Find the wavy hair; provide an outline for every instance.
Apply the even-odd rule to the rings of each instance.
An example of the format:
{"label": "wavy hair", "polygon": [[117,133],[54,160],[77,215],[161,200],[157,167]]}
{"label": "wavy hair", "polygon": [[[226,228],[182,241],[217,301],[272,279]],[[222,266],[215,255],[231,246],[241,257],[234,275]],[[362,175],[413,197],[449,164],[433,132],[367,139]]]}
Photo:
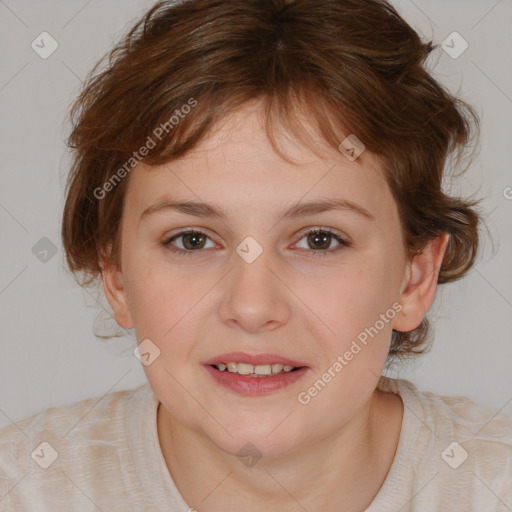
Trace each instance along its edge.
{"label": "wavy hair", "polygon": [[[179,2],[162,1],[155,4],[92,69],[70,112],[72,130],[67,142],[73,153],[62,220],[62,239],[68,265],[74,274],[82,273],[81,285],[85,286],[100,276],[99,256],[104,247],[111,246],[110,263],[120,266],[120,223],[129,173],[100,198],[98,192],[152,135],[193,98],[197,104],[170,130],[161,130],[159,143],[143,158],[145,164],[156,165],[182,157],[210,133],[212,125],[250,100],[264,99],[265,127],[275,152],[288,161],[275,141],[276,127],[285,127],[315,152],[302,120],[306,117],[327,144],[337,149],[345,135],[354,134],[379,158],[400,214],[406,249],[411,258],[442,232],[450,234],[447,250],[439,272],[438,284],[451,282],[464,276],[473,265],[479,245],[477,201],[447,195],[442,187],[448,161],[459,167],[466,149],[479,130],[479,119],[472,107],[439,84],[425,68],[426,56],[440,46],[423,40],[386,0],[186,0]],[[393,331],[388,361],[418,355],[429,349],[429,324],[426,316],[420,326],[411,332]]]}

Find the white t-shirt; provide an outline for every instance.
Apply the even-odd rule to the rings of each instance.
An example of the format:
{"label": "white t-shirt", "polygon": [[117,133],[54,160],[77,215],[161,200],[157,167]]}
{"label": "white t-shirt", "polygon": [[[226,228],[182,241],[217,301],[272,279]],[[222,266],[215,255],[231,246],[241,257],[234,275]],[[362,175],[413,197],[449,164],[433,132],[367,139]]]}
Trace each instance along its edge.
{"label": "white t-shirt", "polygon": [[[166,466],[159,444],[156,422],[157,399],[147,382],[136,389],[112,392],[103,397],[85,399],[69,406],[53,407],[0,429],[0,511],[58,512],[63,511],[95,512],[142,511],[188,512],[189,508],[177,489]],[[445,396],[419,390],[411,381],[383,377],[380,383],[381,389],[399,394],[404,402],[404,417],[396,454],[384,484],[366,512],[512,512],[512,418],[476,404],[467,397]]]}

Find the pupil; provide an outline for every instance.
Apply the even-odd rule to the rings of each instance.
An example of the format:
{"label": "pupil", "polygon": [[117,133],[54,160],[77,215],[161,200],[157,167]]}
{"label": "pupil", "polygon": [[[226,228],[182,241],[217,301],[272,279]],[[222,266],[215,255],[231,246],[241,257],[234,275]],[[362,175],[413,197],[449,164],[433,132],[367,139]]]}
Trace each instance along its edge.
{"label": "pupil", "polygon": [[[312,242],[316,247],[317,248],[328,248],[330,244],[330,240],[331,234],[323,232],[318,232],[314,233],[311,233],[308,237],[308,242]],[[323,244],[321,246],[317,245],[315,245],[319,243]]]}
{"label": "pupil", "polygon": [[[187,234],[183,236],[183,238],[184,246],[190,249],[191,248],[193,249],[204,246],[204,236],[199,233],[190,233],[192,234]],[[186,243],[187,240],[193,241],[191,245]],[[200,243],[201,239],[203,239],[203,244]],[[198,242],[199,239],[199,244]]]}

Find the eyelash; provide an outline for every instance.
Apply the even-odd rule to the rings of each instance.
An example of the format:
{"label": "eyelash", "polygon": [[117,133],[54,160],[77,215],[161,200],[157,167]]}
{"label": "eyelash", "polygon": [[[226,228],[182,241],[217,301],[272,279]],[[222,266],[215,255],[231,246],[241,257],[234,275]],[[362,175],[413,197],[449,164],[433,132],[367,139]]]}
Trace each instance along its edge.
{"label": "eyelash", "polygon": [[[301,234],[301,236],[297,242],[312,233],[326,233],[332,236],[332,237],[341,244],[337,248],[326,250],[309,250],[306,252],[311,252],[313,257],[323,257],[337,253],[345,248],[351,247],[352,244],[338,235],[332,230],[328,228],[318,228],[318,227],[309,230]],[[175,240],[189,234],[198,234],[203,235],[209,238],[207,234],[202,231],[193,229],[189,229],[177,233],[167,240],[162,242],[162,246],[179,256],[191,256],[195,253],[202,252],[200,249],[195,251],[188,250],[184,250],[177,248],[170,243]]]}

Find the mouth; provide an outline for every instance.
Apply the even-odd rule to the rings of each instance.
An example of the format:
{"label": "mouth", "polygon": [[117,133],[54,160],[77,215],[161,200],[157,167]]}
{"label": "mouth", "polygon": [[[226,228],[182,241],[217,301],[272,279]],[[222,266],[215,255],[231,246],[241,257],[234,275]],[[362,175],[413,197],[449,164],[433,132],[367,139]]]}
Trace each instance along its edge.
{"label": "mouth", "polygon": [[267,354],[251,355],[243,353],[232,353],[222,355],[205,362],[203,366],[216,383],[231,390],[243,395],[258,395],[271,393],[292,384],[304,376],[311,369],[303,363],[273,354]]}
{"label": "mouth", "polygon": [[221,372],[236,373],[239,375],[245,375],[249,377],[264,378],[274,375],[296,371],[302,367],[298,367],[290,365],[283,365],[279,363],[272,363],[255,365],[251,364],[243,363],[227,362],[229,363],[221,363],[211,366]]}

